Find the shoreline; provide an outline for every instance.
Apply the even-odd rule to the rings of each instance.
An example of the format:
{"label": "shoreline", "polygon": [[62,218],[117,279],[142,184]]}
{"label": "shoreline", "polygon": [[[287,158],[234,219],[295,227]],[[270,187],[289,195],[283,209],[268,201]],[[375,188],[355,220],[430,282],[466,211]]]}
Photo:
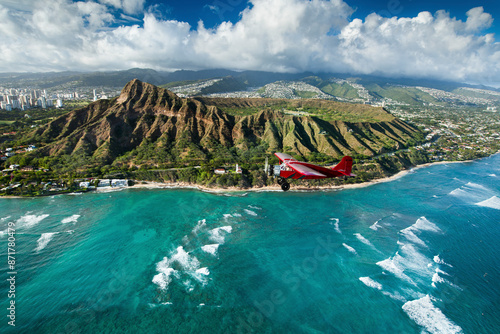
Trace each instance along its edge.
{"label": "shoreline", "polygon": [[[221,188],[217,187],[212,188],[206,186],[182,182],[165,182],[143,181],[133,181],[137,184],[135,184],[126,188],[111,188],[116,190],[121,189],[191,189],[211,193],[244,192],[252,191],[253,192],[283,192],[279,185],[246,188],[244,189],[236,187]],[[472,162],[476,160],[467,160],[465,161],[444,161],[432,162],[419,165],[400,171],[394,175],[360,183],[350,184],[346,184],[335,186],[330,185],[320,186],[310,186],[312,187],[297,185],[286,192],[302,192],[325,191],[335,191],[368,187],[376,184],[388,182],[401,178],[410,173],[414,170],[442,164],[455,163],[463,163]],[[110,189],[97,189],[98,192],[110,191]]]}
{"label": "shoreline", "polygon": [[[283,192],[278,184],[260,187],[252,187],[244,189],[236,187],[230,187],[226,188],[214,187],[215,188],[184,182],[159,182],[151,181],[133,180],[135,185],[126,187],[109,187],[97,188],[94,192],[100,193],[120,191],[130,189],[190,189],[210,193],[247,192]],[[429,167],[435,165],[454,163],[464,163],[476,161],[476,160],[466,160],[464,161],[442,161],[432,162],[414,166],[409,169],[402,170],[391,176],[386,177],[360,183],[336,185],[312,186],[305,186],[298,184],[287,192],[303,192],[326,191],[336,191],[368,187],[377,184],[393,181],[403,177],[408,174],[417,169]],[[5,198],[20,199],[27,198],[46,197],[45,196],[0,196],[0,198]],[[77,191],[72,193],[64,193],[67,195],[73,195],[80,192]],[[500,153],[497,152],[491,156]],[[53,194],[56,195],[64,195],[62,194]]]}

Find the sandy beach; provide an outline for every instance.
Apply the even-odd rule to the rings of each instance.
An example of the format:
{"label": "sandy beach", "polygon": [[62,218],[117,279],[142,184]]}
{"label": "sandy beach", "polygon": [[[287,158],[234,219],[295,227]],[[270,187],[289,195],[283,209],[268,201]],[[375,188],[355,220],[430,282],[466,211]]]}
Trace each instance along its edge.
{"label": "sandy beach", "polygon": [[[130,189],[139,189],[143,188],[150,189],[172,189],[176,188],[189,189],[194,189],[207,192],[213,192],[217,193],[224,192],[273,191],[282,191],[280,186],[277,184],[270,186],[246,188],[230,187],[225,188],[215,187],[210,187],[188,183],[180,182],[163,182],[141,181],[134,180],[134,185],[127,188]],[[440,164],[459,163],[470,162],[472,161],[441,161],[437,162],[432,162],[416,166],[410,169],[401,171],[394,175],[361,183],[340,185],[336,186],[327,185],[323,186],[304,186],[299,183],[294,183],[292,187],[289,191],[334,191],[367,187],[375,184],[393,181],[402,177],[414,170]]]}
{"label": "sandy beach", "polygon": [[[282,192],[281,188],[277,183],[270,186],[245,188],[231,187],[224,188],[218,187],[211,187],[183,182],[160,182],[133,180],[135,185],[127,187],[107,187],[97,188],[95,192],[108,192],[121,191],[127,189],[192,189],[207,192],[216,193],[239,192],[245,192],[252,191],[256,192],[263,191],[269,191]],[[347,184],[336,186],[327,185],[323,186],[304,186],[298,182],[292,184],[292,188],[288,191],[335,191],[360,188],[367,187],[375,184],[393,181],[402,177],[414,170],[440,164],[461,163],[472,162],[473,160],[465,161],[443,161],[427,163],[413,167],[410,169],[401,171],[394,175],[361,183],[351,184]],[[31,198],[33,197],[11,196],[0,196],[0,198]]]}
{"label": "sandy beach", "polygon": [[[195,189],[202,191],[219,193],[220,192],[232,192],[263,191],[282,191],[280,186],[277,184],[270,186],[246,188],[230,187],[225,188],[215,187],[211,187],[181,182],[174,182],[170,183],[166,182],[138,181],[134,180],[135,184],[127,188],[132,189],[138,189],[142,188],[155,189],[170,189],[174,188]],[[294,183],[292,188],[288,191],[334,191],[367,187],[375,184],[393,181],[402,177],[416,169],[424,168],[435,165],[455,163],[463,163],[472,162],[475,160],[468,160],[464,161],[444,161],[432,162],[416,166],[406,170],[403,170],[391,176],[361,183],[351,184],[347,184],[336,186],[327,185],[323,186],[304,186],[299,183]]]}

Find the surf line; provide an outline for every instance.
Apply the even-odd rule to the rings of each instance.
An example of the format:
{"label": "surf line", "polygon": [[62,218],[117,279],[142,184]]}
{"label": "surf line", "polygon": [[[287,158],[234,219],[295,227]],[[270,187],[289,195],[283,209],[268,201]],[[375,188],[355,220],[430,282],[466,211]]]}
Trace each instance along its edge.
{"label": "surf line", "polygon": [[245,332],[252,332],[256,330],[264,324],[264,317],[271,318],[276,311],[277,307],[284,304],[287,300],[289,296],[299,288],[303,281],[307,281],[318,269],[320,263],[325,261],[334,254],[336,249],[338,248],[338,244],[334,242],[331,236],[316,238],[317,244],[310,257],[306,257],[298,264],[293,265],[281,275],[281,279],[284,284],[283,288],[274,289],[268,294],[268,298],[253,301],[254,311],[248,314],[245,320],[240,316],[237,321],[238,323],[238,333]]}

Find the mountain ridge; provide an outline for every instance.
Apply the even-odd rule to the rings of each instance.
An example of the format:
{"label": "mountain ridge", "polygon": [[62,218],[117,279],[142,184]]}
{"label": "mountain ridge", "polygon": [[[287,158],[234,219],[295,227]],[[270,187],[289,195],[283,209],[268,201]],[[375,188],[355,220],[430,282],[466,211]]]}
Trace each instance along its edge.
{"label": "mountain ridge", "polygon": [[292,73],[281,73],[258,71],[237,71],[224,69],[190,70],[180,70],[171,72],[140,68],[133,68],[128,70],[108,71],[84,72],[67,71],[61,72],[19,73],[15,72],[7,73],[0,73],[0,85],[8,85],[14,88],[28,86],[40,89],[56,88],[61,85],[68,85],[73,87],[90,86],[98,86],[123,87],[126,83],[135,78],[157,85],[162,85],[176,81],[201,80],[216,78],[233,77],[252,86],[262,86],[269,83],[281,80],[298,80],[312,76],[326,80],[333,77],[341,79],[350,79],[395,85],[422,86],[450,91],[460,87],[487,89],[500,92],[500,88],[495,88],[484,85],[478,85],[424,78],[397,78],[349,73],[314,73],[310,72]]}
{"label": "mountain ridge", "polygon": [[[365,122],[326,121],[316,116],[297,116],[284,113],[281,108],[275,109],[262,105],[262,101],[256,101],[258,111],[250,115],[236,116],[226,113],[212,100],[181,98],[169,90],[135,79],[126,84],[119,96],[110,100],[100,100],[61,116],[32,132],[26,140],[41,143],[40,153],[52,156],[84,155],[89,165],[93,163],[133,166],[190,163],[226,156],[231,160],[239,160],[247,150],[259,147],[265,152],[285,151],[305,157],[316,152],[335,159],[350,153],[372,156],[387,150],[406,147],[422,136],[420,131],[389,114],[381,108],[363,107],[380,117],[381,121]],[[345,111],[340,110],[342,103],[329,101],[302,100],[302,104],[333,103],[338,113],[347,113],[352,104],[344,104]],[[239,100],[244,105],[246,100]]]}

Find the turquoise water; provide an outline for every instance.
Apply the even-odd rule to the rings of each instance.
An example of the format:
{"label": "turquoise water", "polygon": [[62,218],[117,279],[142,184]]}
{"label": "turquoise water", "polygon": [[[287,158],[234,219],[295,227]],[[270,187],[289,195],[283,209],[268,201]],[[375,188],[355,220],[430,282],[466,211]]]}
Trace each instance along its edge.
{"label": "turquoise water", "polygon": [[[217,194],[181,189],[133,190],[27,199],[0,199],[0,240],[2,332],[51,333],[431,333],[495,333],[500,331],[500,155],[474,162],[436,165],[416,170],[397,180],[358,189],[323,192],[258,192]],[[7,256],[9,223],[15,224],[15,298],[9,298]],[[15,300],[15,328],[8,325],[9,302]]]}

